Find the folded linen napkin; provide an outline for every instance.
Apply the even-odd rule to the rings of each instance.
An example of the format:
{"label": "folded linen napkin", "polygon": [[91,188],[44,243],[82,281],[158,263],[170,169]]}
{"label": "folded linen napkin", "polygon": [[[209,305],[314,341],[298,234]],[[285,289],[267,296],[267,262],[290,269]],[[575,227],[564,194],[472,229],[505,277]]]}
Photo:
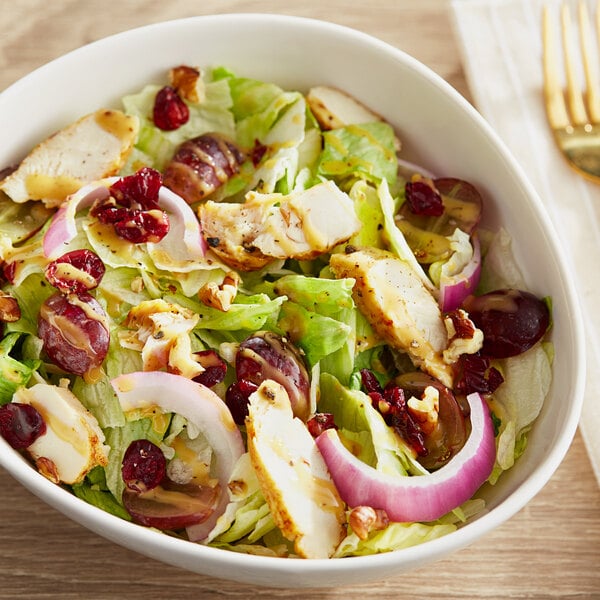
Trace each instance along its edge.
{"label": "folded linen napkin", "polygon": [[467,78],[475,106],[505,142],[522,166],[543,199],[568,255],[568,259],[574,272],[586,325],[588,353],[586,390],[580,428],[597,478],[600,485],[600,402],[597,396],[600,389],[600,312],[597,304],[600,297],[600,278],[595,271],[595,263],[600,255],[600,185],[588,182],[570,168],[557,149],[546,119],[542,91],[543,87],[541,29],[542,4],[554,6],[558,24],[558,0],[451,0],[451,12]]}

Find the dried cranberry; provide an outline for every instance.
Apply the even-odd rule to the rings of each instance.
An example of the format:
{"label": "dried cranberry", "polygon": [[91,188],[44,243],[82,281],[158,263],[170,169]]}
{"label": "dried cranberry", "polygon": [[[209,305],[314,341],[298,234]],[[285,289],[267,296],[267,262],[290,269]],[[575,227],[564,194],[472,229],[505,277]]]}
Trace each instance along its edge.
{"label": "dried cranberry", "polygon": [[316,438],[324,431],[328,429],[338,429],[335,423],[333,414],[329,413],[315,413],[307,422],[307,428],[312,437]]}
{"label": "dried cranberry", "polygon": [[384,417],[390,426],[396,429],[401,436],[409,443],[419,456],[426,456],[428,452],[425,441],[425,437],[419,425],[413,418],[408,410],[405,397],[404,392],[400,387],[388,384],[384,390],[384,399],[388,404],[388,410]]}
{"label": "dried cranberry", "polygon": [[455,387],[457,391],[467,395],[474,392],[478,392],[484,394],[490,394],[494,392],[504,380],[501,374],[496,368],[491,366],[491,362],[489,358],[474,354],[472,355],[464,354],[459,357],[456,370],[457,371]]}
{"label": "dried cranberry", "polygon": [[3,264],[2,273],[3,277],[10,283],[14,283],[17,264],[17,261],[12,262]]}
{"label": "dried cranberry", "polygon": [[360,372],[362,383],[367,393],[377,393],[381,394],[383,391],[380,384],[376,377],[372,372],[367,369],[362,369]]}
{"label": "dried cranberry", "polygon": [[90,215],[105,224],[114,224],[126,218],[132,212],[129,208],[118,206],[115,199],[112,196],[95,203],[90,210]]}
{"label": "dried cranberry", "polygon": [[441,196],[439,192],[423,181],[416,181],[414,182],[407,182],[405,186],[406,199],[412,212],[417,215],[428,216],[440,216],[444,213],[444,208]]}
{"label": "dried cranberry", "polygon": [[168,131],[177,129],[189,121],[189,108],[181,98],[175,89],[170,86],[164,86],[156,95],[153,111],[153,119],[154,123],[158,128]]}
{"label": "dried cranberry", "polygon": [[383,389],[374,374],[369,369],[362,369],[360,373],[364,389],[371,399],[372,404],[382,415],[387,424],[395,429],[404,440],[416,451],[419,456],[424,456],[428,453],[425,443],[425,437],[418,424],[412,417],[408,410],[403,389],[391,381]]}
{"label": "dried cranberry", "polygon": [[8,403],[0,407],[0,435],[15,449],[23,449],[29,447],[37,439],[46,432],[46,425],[40,413],[32,406],[28,404],[14,403]]}
{"label": "dried cranberry", "polygon": [[243,425],[248,414],[248,408],[250,395],[258,389],[258,385],[248,380],[241,379],[233,383],[227,388],[225,401],[231,413],[236,424]]}
{"label": "dried cranberry", "polygon": [[268,148],[257,139],[254,145],[249,154],[253,164],[256,168],[266,153]]}
{"label": "dried cranberry", "polygon": [[198,361],[205,369],[201,374],[194,378],[194,380],[208,387],[212,387],[223,381],[227,372],[227,365],[214,350],[205,350],[196,354],[196,358]]}
{"label": "dried cranberry", "polygon": [[145,210],[151,210],[157,208],[160,188],[162,184],[162,175],[157,171],[148,167],[143,167],[134,174],[121,178],[111,185],[109,189],[110,195],[116,200],[118,204],[127,208],[135,208]]}
{"label": "dried cranberry", "polygon": [[84,249],[68,252],[47,265],[45,272],[46,279],[57,289],[66,293],[81,293],[97,287],[105,274],[105,267],[101,259],[92,251]]}
{"label": "dried cranberry", "polygon": [[168,234],[170,227],[168,215],[160,209],[158,201],[160,189],[162,185],[162,175],[157,171],[148,167],[144,167],[132,175],[121,178],[109,188],[110,196],[95,203],[90,210],[90,215],[96,218],[101,222],[107,224],[112,224],[118,236],[132,243],[158,243]]}
{"label": "dried cranberry", "polygon": [[138,493],[142,493],[157,487],[165,477],[166,471],[166,459],[161,449],[156,445],[150,441],[145,439],[139,439],[132,442],[127,449],[124,455],[122,463],[122,478],[128,488]]}
{"label": "dried cranberry", "polygon": [[170,227],[168,216],[163,210],[150,210],[148,211],[130,211],[129,215],[123,219],[114,223],[115,232],[122,238],[133,243],[159,243],[167,234]]}

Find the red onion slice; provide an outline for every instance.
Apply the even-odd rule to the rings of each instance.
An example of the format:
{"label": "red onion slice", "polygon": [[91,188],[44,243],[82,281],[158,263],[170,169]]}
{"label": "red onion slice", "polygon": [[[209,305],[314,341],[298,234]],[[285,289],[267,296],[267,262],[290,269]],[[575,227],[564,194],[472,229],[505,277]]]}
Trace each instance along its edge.
{"label": "red onion slice", "polygon": [[469,499],[488,478],[494,465],[496,453],[493,425],[487,404],[481,395],[474,393],[467,397],[471,412],[471,433],[462,449],[444,466],[431,474],[415,476],[394,476],[380,472],[359,460],[343,444],[336,429],[328,429],[315,440],[326,463],[342,499],[351,507],[364,506],[385,510],[391,521],[398,522],[435,521]]}
{"label": "red onion slice", "polygon": [[[187,272],[197,269],[207,251],[207,245],[202,235],[200,222],[190,207],[181,197],[162,185],[159,192],[158,205],[169,214],[170,231],[159,243],[147,243],[147,249],[155,264],[159,269],[178,272]],[[46,258],[53,260],[66,252],[70,241],[77,236],[76,217],[78,212],[93,205],[96,200],[109,196],[109,186],[119,179],[114,177],[91,183],[83,187],[69,198],[54,215],[43,240],[43,248]]]}
{"label": "red onion slice", "polygon": [[189,538],[193,541],[202,541],[206,539],[229,503],[228,484],[236,462],[245,451],[243,439],[225,403],[210,389],[183,376],[157,371],[127,373],[114,378],[111,382],[124,411],[157,406],[165,412],[179,414],[184,417],[205,436],[216,457],[216,473],[221,489],[219,500],[211,517],[202,523],[187,528]]}
{"label": "red onion slice", "polygon": [[202,234],[200,222],[192,209],[186,201],[166,187],[162,186],[159,192],[158,204],[168,214],[170,226],[169,232],[159,243],[147,243],[147,250],[155,265],[161,270],[180,272],[188,272],[198,268],[198,261],[202,261],[207,249],[207,245]]}
{"label": "red onion slice", "polygon": [[479,237],[475,234],[472,238],[473,250],[473,255],[470,261],[461,272],[450,277],[442,276],[440,280],[440,289],[439,302],[442,312],[449,312],[461,306],[466,297],[475,292],[481,276],[481,255]]}
{"label": "red onion slice", "polygon": [[106,198],[109,194],[108,187],[118,178],[110,178],[99,182],[95,182],[82,187],[63,204],[53,216],[50,224],[43,238],[43,251],[46,258],[53,260],[66,252],[70,241],[77,236],[76,219],[76,214],[81,210],[89,207],[98,199]]}

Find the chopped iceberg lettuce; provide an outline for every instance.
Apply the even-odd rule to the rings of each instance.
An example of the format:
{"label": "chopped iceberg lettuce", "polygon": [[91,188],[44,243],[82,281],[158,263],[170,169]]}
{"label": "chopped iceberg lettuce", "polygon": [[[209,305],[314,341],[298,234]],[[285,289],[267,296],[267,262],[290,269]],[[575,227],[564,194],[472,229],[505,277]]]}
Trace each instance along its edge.
{"label": "chopped iceberg lettuce", "polygon": [[400,475],[421,474],[425,472],[413,456],[413,452],[406,444],[385,422],[381,414],[373,408],[369,396],[359,390],[351,390],[345,387],[335,377],[323,372],[320,379],[321,394],[318,406],[319,411],[332,413],[343,437],[352,441],[353,452],[364,462],[385,473]]}
{"label": "chopped iceberg lettuce", "polygon": [[351,125],[325,132],[323,136],[324,140],[324,147],[318,164],[318,173],[323,176],[341,182],[351,179],[363,178],[378,184],[384,178],[391,187],[396,183],[398,166],[396,154],[394,131],[390,125],[380,121],[356,125]]}
{"label": "chopped iceberg lettuce", "polygon": [[512,467],[515,461],[524,451],[527,441],[527,433],[541,410],[545,398],[549,391],[552,377],[552,346],[543,343],[539,343],[523,354],[500,361],[498,366],[504,378],[504,383],[495,391],[491,404],[491,409],[500,422],[496,439],[497,451],[495,467],[489,479],[490,483],[496,483],[502,472]]}
{"label": "chopped iceberg lettuce", "polygon": [[122,101],[125,112],[140,118],[140,131],[135,146],[138,152],[133,154],[124,168],[123,173],[131,173],[145,165],[161,171],[173,155],[177,147],[184,141],[212,131],[218,131],[233,138],[235,137],[234,117],[231,111],[232,101],[226,80],[214,81],[205,81],[203,98],[197,104],[186,100],[190,113],[189,120],[183,126],[171,131],[164,131],[155,126],[151,118],[155,97],[161,86],[157,85],[148,85],[138,93],[125,96]]}
{"label": "chopped iceberg lettuce", "polygon": [[19,388],[27,385],[33,373],[40,365],[42,361],[24,359],[20,361],[12,357],[10,354],[14,347],[20,340],[21,334],[15,332],[7,335],[0,341],[0,405],[10,402],[15,391]]}
{"label": "chopped iceberg lettuce", "polygon": [[37,336],[37,326],[39,310],[42,303],[56,291],[53,287],[49,285],[42,274],[39,272],[30,275],[18,285],[10,285],[5,287],[4,290],[16,299],[19,305],[21,312],[21,317],[18,321],[6,324],[6,333],[15,331],[23,333],[27,333],[33,336]]}

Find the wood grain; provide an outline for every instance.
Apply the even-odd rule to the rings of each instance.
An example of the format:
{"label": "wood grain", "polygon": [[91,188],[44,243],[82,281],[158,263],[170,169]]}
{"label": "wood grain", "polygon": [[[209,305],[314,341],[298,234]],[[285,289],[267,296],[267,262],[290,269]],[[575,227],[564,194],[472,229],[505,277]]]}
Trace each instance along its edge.
{"label": "wood grain", "polygon": [[[561,466],[538,496],[512,519],[478,542],[446,559],[395,578],[351,588],[305,591],[300,595],[308,600],[345,598],[430,600],[435,599],[577,598],[600,598],[600,494],[579,433]],[[367,2],[332,0],[297,0],[293,3],[262,0],[25,0],[0,0],[0,90],[40,65],[86,43],[129,28],[175,18],[219,12],[275,12],[323,19],[354,27],[375,36],[411,54],[435,70],[468,99],[469,93],[446,10],[448,0],[371,0]],[[98,537],[41,502],[0,469],[0,598],[54,599],[157,598],[296,598],[299,591],[253,587],[196,575],[146,558]]]}

